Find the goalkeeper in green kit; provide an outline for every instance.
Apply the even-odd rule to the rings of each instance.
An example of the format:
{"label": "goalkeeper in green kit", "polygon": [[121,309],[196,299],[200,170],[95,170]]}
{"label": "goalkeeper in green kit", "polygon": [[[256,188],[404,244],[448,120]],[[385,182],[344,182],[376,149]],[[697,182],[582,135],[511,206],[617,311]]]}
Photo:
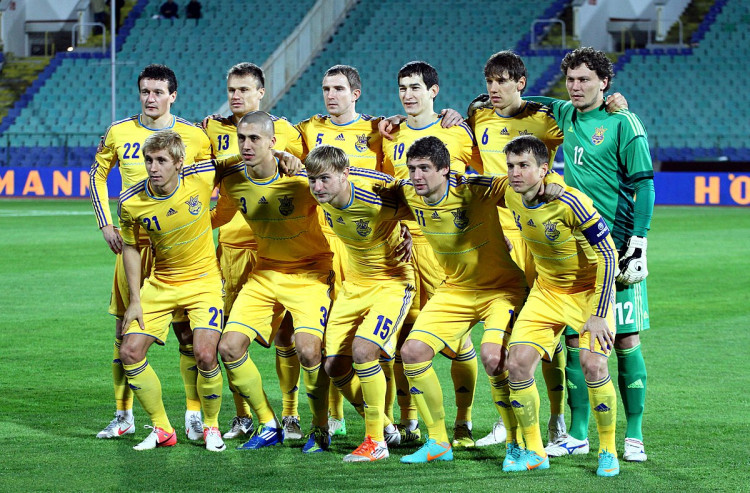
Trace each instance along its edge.
{"label": "goalkeeper in green kit", "polygon": [[[565,182],[583,192],[591,198],[596,209],[607,222],[620,255],[616,289],[615,319],[617,324],[615,350],[618,360],[618,382],[627,420],[627,426],[623,458],[627,461],[641,462],[647,459],[643,443],[642,429],[647,373],[640,345],[640,332],[649,328],[646,277],[648,273],[646,259],[647,243],[646,236],[650,226],[654,202],[653,170],[646,131],[640,119],[628,110],[607,113],[604,103],[604,92],[608,90],[614,74],[611,62],[603,52],[588,48],[580,48],[564,56],[561,66],[570,98],[568,102],[544,97],[524,98],[543,103],[551,108],[558,125],[564,134]],[[587,453],[589,449],[588,436],[589,407],[587,385],[579,363],[579,352],[578,335],[568,328],[565,333],[568,352],[566,371],[572,420],[568,436],[563,436],[545,449],[550,456]]]}

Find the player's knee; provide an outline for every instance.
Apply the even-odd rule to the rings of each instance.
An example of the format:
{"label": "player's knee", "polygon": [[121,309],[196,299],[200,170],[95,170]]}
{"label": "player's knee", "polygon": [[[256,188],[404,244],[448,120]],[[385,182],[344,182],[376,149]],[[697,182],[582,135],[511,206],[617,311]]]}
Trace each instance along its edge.
{"label": "player's knee", "polygon": [[487,349],[484,344],[480,350],[480,356],[485,370],[488,375],[500,375],[505,369],[507,361],[506,352],[504,351],[499,351],[488,348]]}
{"label": "player's knee", "polygon": [[413,364],[420,363],[431,360],[434,356],[431,348],[426,344],[420,341],[414,340],[407,340],[401,349],[402,361],[407,364]]}
{"label": "player's knee", "polygon": [[347,357],[327,357],[325,360],[323,365],[327,374],[328,374],[330,378],[337,378],[346,375],[351,368],[351,358]]}
{"label": "player's knee", "polygon": [[615,338],[614,347],[617,349],[630,349],[636,347],[640,342],[639,333],[630,333],[628,334],[616,334]]}
{"label": "player's knee", "polygon": [[145,355],[137,346],[128,343],[126,339],[123,343],[120,348],[120,359],[124,365],[132,365],[144,359]]}
{"label": "player's knee", "polygon": [[607,362],[607,358],[600,354],[587,351],[581,351],[581,359],[580,357],[581,366],[585,379],[590,382],[596,382],[606,377],[608,373]]}
{"label": "player's knee", "polygon": [[305,367],[309,368],[313,367],[317,365],[321,362],[322,356],[321,351],[319,347],[300,347],[298,344],[297,349],[297,354],[301,365]]}
{"label": "player's knee", "polygon": [[357,338],[353,346],[353,361],[358,364],[362,364],[377,360],[380,354],[380,348],[376,345],[367,341],[362,340],[361,344]]}
{"label": "player's knee", "polygon": [[509,372],[509,379],[516,382],[531,379],[533,372],[533,365],[525,358],[521,351],[516,351],[512,349],[507,360],[507,368]]}
{"label": "player's knee", "polygon": [[233,362],[239,360],[243,355],[246,351],[246,349],[223,338],[219,343],[218,347],[218,351],[221,356],[222,361],[227,362]]}
{"label": "player's knee", "polygon": [[214,346],[212,347],[208,347],[194,348],[194,353],[196,361],[196,365],[202,370],[206,371],[211,370],[216,367],[218,362],[216,352],[216,347]]}

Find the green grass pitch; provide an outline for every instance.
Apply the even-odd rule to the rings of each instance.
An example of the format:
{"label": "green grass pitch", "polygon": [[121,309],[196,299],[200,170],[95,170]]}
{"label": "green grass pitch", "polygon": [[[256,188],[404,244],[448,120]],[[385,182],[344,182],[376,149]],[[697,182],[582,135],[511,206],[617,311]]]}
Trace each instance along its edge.
{"label": "green grass pitch", "polygon": [[[252,453],[232,450],[239,442],[230,440],[228,452],[213,455],[183,437],[184,396],[178,370],[178,352],[173,334],[165,348],[154,346],[148,357],[161,378],[167,411],[180,432],[178,447],[138,453],[130,447],[146,436],[147,417],[136,402],[137,435],[114,441],[96,440],[94,436],[111,418],[114,409],[110,373],[114,320],[106,313],[114,258],[100,236],[88,201],[0,200],[0,491],[229,491],[252,490],[278,491],[389,490],[410,491],[750,491],[750,405],[750,371],[746,365],[750,351],[749,212],[746,208],[657,207],[649,239],[649,286],[652,328],[642,336],[649,374],[648,397],[644,427],[648,461],[642,464],[622,463],[619,478],[596,478],[596,454],[554,459],[550,470],[512,476],[501,471],[502,447],[457,451],[453,462],[408,466],[397,461],[411,449],[393,448],[390,460],[374,464],[343,464],[341,458],[362,442],[363,424],[351,407],[346,408],[349,436],[335,439],[330,453],[303,457],[299,441]],[[489,395],[489,384],[480,365],[473,419],[475,439],[487,433],[496,417]],[[275,380],[273,352],[252,344],[250,351],[263,375],[266,389],[276,410],[280,410],[280,395]],[[436,365],[443,383],[449,425],[454,418],[453,395],[448,376],[448,361],[438,356]],[[224,427],[234,414],[232,400],[226,384],[220,420]],[[617,443],[622,454],[624,419],[620,412]],[[304,397],[300,403],[303,424],[310,416]],[[541,422],[546,423],[548,411],[542,394]],[[593,421],[589,430],[595,446],[596,433]],[[474,339],[477,347],[482,334],[475,330]]]}

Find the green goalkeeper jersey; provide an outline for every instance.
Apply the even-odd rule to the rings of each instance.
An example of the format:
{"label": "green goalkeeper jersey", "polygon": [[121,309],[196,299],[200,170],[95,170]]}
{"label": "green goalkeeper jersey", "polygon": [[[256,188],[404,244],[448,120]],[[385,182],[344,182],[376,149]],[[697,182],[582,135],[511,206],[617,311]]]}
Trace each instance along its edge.
{"label": "green goalkeeper jersey", "polygon": [[[645,129],[640,119],[627,109],[608,114],[603,105],[598,109],[583,113],[578,111],[570,102],[544,97],[523,98],[542,103],[550,107],[559,127],[564,133],[565,182],[582,191],[593,200],[595,207],[607,222],[616,245],[620,250],[631,236],[646,236],[653,211],[653,168]],[[636,202],[636,194],[641,199]]]}

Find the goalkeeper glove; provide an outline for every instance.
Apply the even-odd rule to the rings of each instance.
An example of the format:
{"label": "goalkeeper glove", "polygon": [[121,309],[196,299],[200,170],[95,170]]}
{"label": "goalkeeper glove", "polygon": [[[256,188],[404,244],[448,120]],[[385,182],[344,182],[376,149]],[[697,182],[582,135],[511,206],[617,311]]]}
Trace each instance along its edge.
{"label": "goalkeeper glove", "polygon": [[628,240],[626,251],[619,261],[619,271],[615,280],[626,285],[630,285],[638,283],[645,279],[648,274],[646,257],[647,239],[643,237],[633,236]]}
{"label": "goalkeeper glove", "polygon": [[470,118],[478,109],[487,108],[491,108],[493,107],[488,94],[484,93],[477,96],[470,104],[467,110],[467,118]]}

